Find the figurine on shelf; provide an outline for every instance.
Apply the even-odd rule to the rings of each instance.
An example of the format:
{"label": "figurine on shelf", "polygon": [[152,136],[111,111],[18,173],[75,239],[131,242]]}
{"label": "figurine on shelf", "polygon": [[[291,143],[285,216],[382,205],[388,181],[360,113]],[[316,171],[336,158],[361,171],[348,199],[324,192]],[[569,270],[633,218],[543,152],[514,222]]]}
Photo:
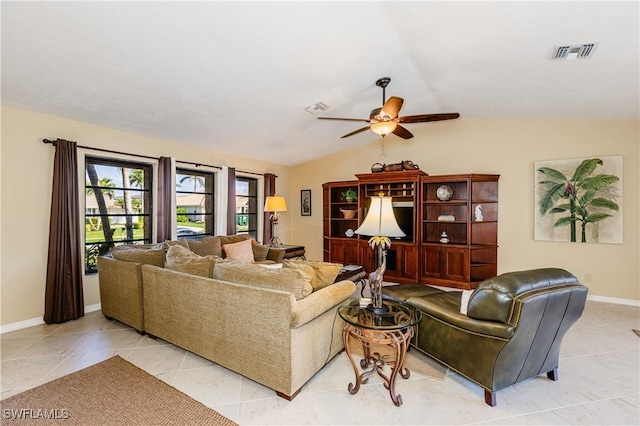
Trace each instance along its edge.
{"label": "figurine on shelf", "polygon": [[441,235],[440,242],[443,243],[448,243],[449,241],[447,233],[444,230]]}
{"label": "figurine on shelf", "polygon": [[475,209],[474,213],[475,221],[483,221],[482,206],[480,204],[476,206]]}

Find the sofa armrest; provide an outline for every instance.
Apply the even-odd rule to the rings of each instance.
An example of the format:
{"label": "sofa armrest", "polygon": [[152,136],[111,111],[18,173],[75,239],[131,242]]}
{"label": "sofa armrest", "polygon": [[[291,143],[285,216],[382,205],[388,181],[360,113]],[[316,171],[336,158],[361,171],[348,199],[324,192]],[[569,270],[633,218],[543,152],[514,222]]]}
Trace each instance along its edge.
{"label": "sofa armrest", "polygon": [[270,248],[267,254],[267,260],[271,260],[275,262],[276,263],[282,263],[284,258],[285,253],[285,249],[283,248]]}
{"label": "sofa armrest", "polygon": [[142,297],[143,293],[142,282],[141,263],[124,261],[115,259],[110,256],[100,256],[97,261],[99,270],[98,279],[102,313],[107,317],[113,318],[130,326],[139,331],[144,331],[143,306]]}
{"label": "sofa armrest", "polygon": [[300,327],[323,313],[335,307],[352,296],[356,289],[356,285],[352,281],[344,280],[325,287],[298,301],[292,313],[290,325],[291,329]]}

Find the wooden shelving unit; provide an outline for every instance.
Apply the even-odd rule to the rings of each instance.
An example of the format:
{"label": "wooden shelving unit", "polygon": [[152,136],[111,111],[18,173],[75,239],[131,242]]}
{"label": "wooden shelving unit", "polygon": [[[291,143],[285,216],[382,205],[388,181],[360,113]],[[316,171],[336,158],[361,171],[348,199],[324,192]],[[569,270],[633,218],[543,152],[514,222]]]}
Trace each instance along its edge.
{"label": "wooden shelving unit", "polygon": [[[377,196],[381,193],[392,198],[396,219],[402,230],[407,234],[405,237],[393,239],[391,247],[387,249],[387,268],[384,276],[387,281],[403,283],[417,282],[419,278],[418,223],[418,214],[420,186],[420,178],[428,175],[420,170],[407,170],[405,171],[363,174],[357,174],[360,194],[360,210],[364,219],[371,202],[371,198]],[[375,257],[375,252],[367,244],[367,240],[364,236],[360,249],[362,264],[367,272],[371,272],[376,269],[378,261]]]}
{"label": "wooden shelving unit", "polygon": [[[407,235],[402,238],[393,239],[391,247],[387,251],[387,269],[384,280],[401,283],[421,283],[467,289],[475,288],[479,282],[497,274],[498,191],[499,175],[481,174],[467,174],[430,176],[419,170],[363,174],[356,175],[357,181],[328,182],[323,185],[323,219],[324,259],[328,261],[362,265],[367,273],[374,271],[378,263],[374,251],[367,244],[369,236],[348,235],[348,230],[356,230],[368,211],[372,197],[382,193],[393,198],[394,212],[399,225]],[[348,203],[341,194],[349,188],[357,189],[359,197],[357,202]],[[438,198],[437,191],[443,185],[448,185],[453,193],[450,199],[444,201]],[[345,219],[339,209],[358,209],[354,219]],[[475,212],[480,205],[483,220],[476,220]],[[449,242],[440,242],[444,231]]]}
{"label": "wooden shelving unit", "polygon": [[[347,231],[354,231],[358,228],[359,222],[358,200],[347,201],[343,195],[349,188],[358,191],[358,181],[340,181],[323,184],[323,260],[345,264],[359,264],[358,236]],[[346,218],[344,211],[355,211],[355,215],[351,218]]]}
{"label": "wooden shelving unit", "polygon": [[[422,190],[420,251],[421,255],[421,282],[429,284],[442,285],[466,289],[475,288],[479,282],[497,274],[498,187],[499,175],[470,174],[462,175],[428,176],[421,179]],[[448,200],[442,200],[437,197],[437,190],[443,185],[448,185],[453,191],[453,196]],[[447,233],[448,243],[441,242],[443,232]],[[475,216],[477,207],[481,210],[482,220]]]}

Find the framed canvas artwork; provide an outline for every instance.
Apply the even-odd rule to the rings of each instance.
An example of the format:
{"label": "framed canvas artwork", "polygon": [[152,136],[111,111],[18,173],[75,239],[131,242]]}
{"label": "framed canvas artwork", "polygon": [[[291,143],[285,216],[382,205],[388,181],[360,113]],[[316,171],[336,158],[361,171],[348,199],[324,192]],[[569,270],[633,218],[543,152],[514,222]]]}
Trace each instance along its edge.
{"label": "framed canvas artwork", "polygon": [[612,243],[621,244],[623,240],[623,226],[622,210],[623,202],[622,185],[623,167],[622,156],[603,156],[599,157],[541,161],[535,162],[535,193],[534,236],[535,240],[592,243]]}

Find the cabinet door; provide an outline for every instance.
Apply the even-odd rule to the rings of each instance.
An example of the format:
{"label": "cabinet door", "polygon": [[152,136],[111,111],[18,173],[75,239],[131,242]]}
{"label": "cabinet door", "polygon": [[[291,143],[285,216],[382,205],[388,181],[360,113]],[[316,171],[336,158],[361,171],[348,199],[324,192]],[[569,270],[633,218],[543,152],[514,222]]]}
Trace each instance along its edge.
{"label": "cabinet door", "polygon": [[330,243],[330,252],[331,262],[346,264],[359,264],[359,257],[358,242],[354,240],[332,239]]}
{"label": "cabinet door", "polygon": [[443,278],[455,281],[469,282],[469,255],[467,249],[457,248],[452,248],[442,247],[443,253],[442,257],[443,261],[443,266],[442,270],[443,274]]}
{"label": "cabinet door", "polygon": [[421,275],[423,279],[441,279],[453,281],[468,282],[469,278],[469,259],[468,250],[464,248],[460,248],[441,246],[423,246],[421,249],[421,258],[422,264]]}
{"label": "cabinet door", "polygon": [[421,249],[421,276],[424,278],[442,278],[443,262],[443,251],[441,247],[435,246],[423,246]]}
{"label": "cabinet door", "polygon": [[417,280],[418,274],[418,255],[416,246],[398,246],[398,257],[397,261],[398,267],[396,273],[397,276],[410,279]]}
{"label": "cabinet door", "polygon": [[364,268],[365,272],[368,274],[376,270],[377,269],[376,258],[376,251],[369,246],[366,241],[360,241],[359,247],[361,264]]}

